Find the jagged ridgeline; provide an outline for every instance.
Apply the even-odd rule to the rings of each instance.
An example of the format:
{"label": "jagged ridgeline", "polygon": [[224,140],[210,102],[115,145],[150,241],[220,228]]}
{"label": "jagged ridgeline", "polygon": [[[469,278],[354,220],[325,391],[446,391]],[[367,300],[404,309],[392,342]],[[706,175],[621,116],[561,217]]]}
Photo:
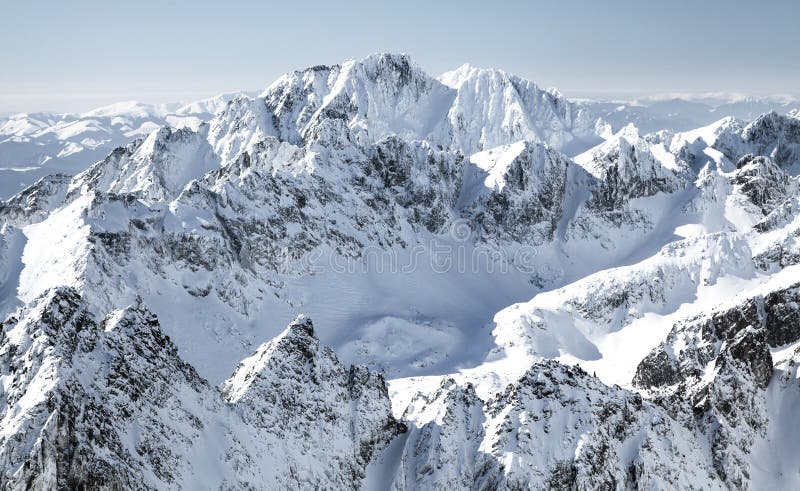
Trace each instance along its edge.
{"label": "jagged ridgeline", "polygon": [[147,488],[351,488],[363,478],[366,465],[405,427],[393,418],[384,378],[360,366],[345,367],[331,350],[319,344],[310,319],[298,317],[281,335],[261,347],[237,367],[232,377],[216,389],[181,358],[175,345],[161,330],[158,319],[142,303],[113,312],[98,322],[75,289],[62,288],[53,290],[4,323],[1,352],[4,384],[3,431],[0,453],[4,468],[3,485],[12,488],[55,489],[96,488],[130,489]]}
{"label": "jagged ridgeline", "polygon": [[109,151],[56,145],[64,160],[31,186],[0,203],[0,415],[0,482],[9,489],[707,489],[799,487],[800,434],[792,420],[800,412],[798,287],[800,259],[800,114],[770,112],[747,122],[728,117],[694,130],[642,132],[633,125],[610,125],[589,108],[504,71],[463,66],[435,79],[403,55],[380,55],[288,73],[258,95],[234,94],[168,111],[137,105],[116,106],[53,125],[110,119],[129,136]]}

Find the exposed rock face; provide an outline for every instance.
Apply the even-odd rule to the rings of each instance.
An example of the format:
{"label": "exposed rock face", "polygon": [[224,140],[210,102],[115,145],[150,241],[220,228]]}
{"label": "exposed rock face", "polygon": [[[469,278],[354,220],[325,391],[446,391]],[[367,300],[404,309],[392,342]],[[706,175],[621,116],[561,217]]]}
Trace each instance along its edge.
{"label": "exposed rock face", "polygon": [[36,307],[22,312],[20,318],[11,318],[3,324],[2,365],[4,374],[3,435],[0,450],[6,471],[3,477],[6,485],[44,489],[86,487],[119,487],[136,488],[179,483],[192,468],[185,452],[198,443],[204,422],[214,411],[222,410],[212,388],[178,357],[176,348],[159,332],[157,320],[140,306],[116,312],[98,326],[74,289],[60,289],[44,297]]}
{"label": "exposed rock face", "polygon": [[674,156],[665,151],[658,153],[654,150],[659,146],[659,142],[651,142],[639,136],[638,131],[633,127],[627,127],[604,144],[575,159],[601,181],[599,187],[594,193],[588,206],[605,211],[618,211],[629,201],[636,198],[652,196],[658,193],[671,193],[686,186],[690,165],[685,162],[676,161]]}
{"label": "exposed rock face", "polygon": [[[205,486],[229,488],[250,488],[268,483],[302,487],[357,488],[368,462],[403,428],[392,417],[383,378],[360,367],[344,368],[329,349],[319,347],[309,320],[300,320],[245,362],[224,387],[227,402],[191,366],[182,361],[170,339],[161,333],[157,318],[141,304],[111,313],[101,324],[96,323],[80,296],[72,289],[58,289],[4,322],[0,344],[0,366],[3,370],[1,456],[4,472],[0,477],[4,486],[38,489],[68,488],[147,489]],[[306,469],[308,451],[320,453],[320,459],[312,469]],[[215,471],[205,467],[213,461]]]}
{"label": "exposed rock face", "polygon": [[204,124],[196,131],[186,128],[175,130],[169,127],[164,127],[153,133],[124,147],[117,148],[105,159],[99,162],[77,177],[74,186],[97,191],[116,193],[129,193],[147,201],[169,200],[177,196],[187,183],[218,167],[219,163],[206,139],[209,127]]}
{"label": "exposed rock face", "polygon": [[568,172],[569,163],[562,155],[548,147],[527,142],[520,143],[472,155],[473,166],[466,169],[460,201],[464,209],[461,215],[468,218],[480,239],[505,243],[540,244],[553,241],[557,226],[563,215],[567,200]]}
{"label": "exposed rock face", "polygon": [[799,201],[797,197],[793,197],[784,202],[754,226],[754,230],[770,238],[768,242],[755,252],[754,261],[762,271],[773,272],[792,265],[800,264],[800,224],[796,219]]}
{"label": "exposed rock face", "polygon": [[767,157],[748,154],[741,158],[736,164],[737,170],[731,182],[738,187],[738,191],[747,196],[752,203],[761,209],[764,215],[768,214],[796,193],[797,182],[788,176],[774,163]]}
{"label": "exposed rock face", "polygon": [[583,186],[590,195],[581,205],[568,225],[567,239],[576,240],[594,240],[607,249],[621,248],[619,233],[649,233],[657,224],[652,210],[643,205],[641,198],[655,198],[678,192],[691,186],[694,178],[692,168],[695,155],[684,148],[672,149],[656,135],[641,137],[635,127],[627,126],[601,144],[575,157],[575,163],[590,175]]}
{"label": "exposed rock face", "polygon": [[618,388],[608,387],[579,369],[549,361],[535,364],[521,379],[487,402],[481,401],[469,385],[463,386],[446,379],[432,396],[416,398],[410,405],[405,417],[413,421],[394,487],[398,489],[532,489],[647,488],[674,487],[689,489],[718,488],[710,457],[700,439],[657,406],[642,399],[640,395]]}
{"label": "exposed rock face", "polygon": [[772,373],[772,360],[763,338],[759,339],[760,334],[749,328],[737,335],[713,363],[717,375],[709,384],[695,388],[691,399],[696,410],[703,413],[702,424],[711,441],[715,468],[723,481],[732,487],[743,488],[748,486],[751,471],[748,456],[755,441],[765,435],[768,423],[763,396],[763,391]]}
{"label": "exposed rock face", "polygon": [[796,175],[800,161],[800,119],[796,114],[780,115],[773,111],[762,115],[745,127],[742,133],[743,140],[748,144],[753,146],[756,154],[768,155],[782,168],[790,170]]}
{"label": "exposed rock face", "polygon": [[691,401],[699,426],[709,434],[716,469],[728,484],[737,488],[747,487],[750,476],[748,454],[754,442],[766,434],[768,423],[764,391],[772,380],[773,362],[769,347],[778,347],[800,340],[797,300],[798,285],[772,291],[764,297],[754,297],[733,308],[698,317],[675,325],[666,340],[650,353],[638,366],[633,384],[651,391],[662,404],[675,413],[679,413],[682,399]]}
{"label": "exposed rock face", "polygon": [[408,438],[403,448],[400,467],[392,483],[392,489],[478,489],[488,487],[483,451],[479,450],[485,435],[485,425],[484,403],[476,394],[472,385],[460,385],[451,379],[443,379],[438,389],[432,394],[418,396],[406,409],[404,417],[413,420]]}
{"label": "exposed rock face", "polygon": [[787,288],[771,292],[764,297],[764,307],[767,315],[765,320],[766,338],[767,343],[773,347],[783,346],[796,341],[800,338],[800,283]]}
{"label": "exposed rock face", "polygon": [[322,347],[314,335],[311,319],[299,317],[282,335],[259,348],[253,356],[243,361],[230,379],[223,384],[222,393],[226,400],[237,407],[247,423],[271,435],[280,446],[275,455],[302,456],[309,462],[325,462],[326,472],[321,469],[305,469],[298,467],[292,470],[301,476],[298,482],[321,487],[332,485],[327,473],[334,472],[337,485],[349,487],[364,478],[364,469],[378,452],[405,428],[391,417],[391,407],[383,377],[360,367],[344,367],[329,348]]}
{"label": "exposed rock face", "polygon": [[47,215],[63,202],[72,177],[62,174],[54,174],[42,178],[31,186],[0,204],[0,218],[4,224],[20,227],[35,222],[43,220]]}
{"label": "exposed rock face", "polygon": [[[718,342],[733,339],[740,333],[750,327],[759,328],[763,325],[761,305],[755,298],[739,307],[677,324],[670,333],[665,343],[649,355],[639,366],[634,382],[638,385],[646,388],[673,385],[679,383],[690,377],[700,378],[706,365],[712,361],[719,352]],[[677,339],[688,336],[697,336],[696,341],[682,349],[679,356],[669,351],[668,346],[677,343]]]}
{"label": "exposed rock face", "polygon": [[782,169],[793,176],[798,174],[800,159],[800,119],[796,113],[781,115],[773,111],[761,115],[747,125],[740,122],[733,122],[725,127],[713,145],[734,163],[748,154],[760,155],[771,158]]}
{"label": "exposed rock face", "polygon": [[[797,321],[800,310],[797,303],[800,284],[771,291],[765,296],[754,297],[733,308],[712,313],[676,324],[665,341],[640,364],[634,382],[639,386],[647,388],[675,385],[693,377],[700,377],[708,364],[720,353],[720,342],[724,342],[733,357],[750,364],[750,368],[762,389],[769,381],[772,371],[764,369],[763,352],[769,353],[769,347],[779,347],[800,340],[800,326]],[[678,351],[674,350],[676,345],[682,346]]]}

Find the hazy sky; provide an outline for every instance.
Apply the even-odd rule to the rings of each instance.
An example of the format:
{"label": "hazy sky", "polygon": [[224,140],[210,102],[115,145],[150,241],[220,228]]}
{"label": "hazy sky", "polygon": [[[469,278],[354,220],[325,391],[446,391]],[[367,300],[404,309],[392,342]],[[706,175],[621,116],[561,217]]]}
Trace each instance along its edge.
{"label": "hazy sky", "polygon": [[737,92],[753,94],[800,94],[800,0],[684,0],[508,1],[316,1],[312,0],[273,2],[245,1],[210,2],[204,1],[0,1],[0,112],[44,110],[77,111],[116,101],[134,99],[152,103],[195,99],[226,91],[262,89],[282,73],[309,65],[334,63],[380,51],[409,53],[430,74],[438,74],[467,62],[481,66],[493,66],[530,78],[547,87],[554,86],[569,96],[603,95],[628,96],[666,92]]}

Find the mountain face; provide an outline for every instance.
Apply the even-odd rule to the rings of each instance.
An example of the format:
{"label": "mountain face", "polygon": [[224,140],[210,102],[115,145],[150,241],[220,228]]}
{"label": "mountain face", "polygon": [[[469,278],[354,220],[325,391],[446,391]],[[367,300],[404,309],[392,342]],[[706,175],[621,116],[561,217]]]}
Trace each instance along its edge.
{"label": "mountain face", "polygon": [[[287,73],[258,96],[238,95],[171,111],[195,120],[167,121],[84,163],[77,175],[49,174],[0,204],[0,371],[0,452],[2,485],[12,488],[438,489],[767,488],[800,486],[793,458],[800,452],[791,416],[800,410],[796,372],[800,339],[797,275],[800,261],[798,114],[766,113],[747,123],[730,117],[689,131],[644,133],[631,124],[614,131],[584,107],[506,72],[465,66],[434,79],[403,55],[374,55],[361,60]],[[85,117],[121,118],[112,107]]]}
{"label": "mountain face", "polygon": [[[284,485],[300,487],[338,486],[344,488],[356,487],[371,456],[384,448],[404,428],[392,416],[384,378],[361,367],[344,368],[330,350],[319,346],[310,319],[298,319],[281,336],[257,349],[218,390],[181,359],[173,342],[161,332],[158,319],[142,303],[110,313],[102,322],[96,321],[75,289],[63,288],[50,291],[31,307],[4,321],[2,344],[3,390],[0,456],[4,464],[3,486],[39,489],[68,488],[131,488],[208,487],[243,488]],[[308,467],[309,451],[325,464]]]}
{"label": "mountain face", "polygon": [[[606,128],[590,112],[577,108],[558,93],[544,91],[531,82],[496,70],[475,69],[467,66],[436,79],[424,72],[406,56],[380,54],[359,61],[351,60],[341,65],[314,67],[284,75],[256,99],[241,98],[232,102],[211,124],[215,148],[225,161],[230,161],[265,136],[276,136],[279,140],[300,146],[315,142],[342,145],[355,144],[364,147],[393,135],[407,141],[424,140],[433,145],[467,154],[521,140],[546,143],[557,149],[586,148],[601,140],[598,132]],[[232,124],[246,126],[247,130],[232,135]]]}
{"label": "mountain face", "polygon": [[676,421],[661,408],[645,400],[638,394],[616,387],[608,387],[579,368],[566,366],[551,360],[536,363],[517,381],[486,402],[479,398],[471,384],[461,385],[447,378],[432,395],[414,398],[403,416],[413,422],[393,485],[394,489],[436,489],[452,487],[470,489],[562,489],[606,487],[640,488],[721,488],[720,484],[711,478],[713,471],[706,448],[696,435]]}
{"label": "mountain face", "polygon": [[79,114],[23,113],[0,119],[0,175],[2,179],[0,186],[0,199],[6,199],[42,178],[53,173],[76,174],[107,155],[118,146],[124,146],[134,139],[144,137],[164,126],[197,128],[202,122],[212,118],[215,113],[231,99],[241,94],[223,94],[214,98],[198,101],[187,105],[171,104],[156,106],[126,101]]}
{"label": "mountain face", "polygon": [[667,336],[637,367],[634,383],[646,390],[675,413],[685,412],[684,406],[690,406],[695,419],[708,435],[712,443],[713,461],[720,477],[732,487],[746,487],[754,470],[749,455],[755,442],[765,436],[772,421],[765,390],[770,387],[775,370],[771,350],[796,343],[800,338],[799,312],[797,304],[798,284],[785,287],[776,285],[733,306],[716,310],[675,324]]}
{"label": "mountain face", "polygon": [[540,88],[534,83],[498,70],[481,69],[465,65],[456,70],[443,74],[440,79],[446,85],[456,90],[455,102],[448,113],[449,128],[457,147],[467,152],[491,148],[519,140],[540,141],[568,153],[600,141],[599,137],[606,127],[592,113],[566,101],[564,97],[555,90],[547,91]]}

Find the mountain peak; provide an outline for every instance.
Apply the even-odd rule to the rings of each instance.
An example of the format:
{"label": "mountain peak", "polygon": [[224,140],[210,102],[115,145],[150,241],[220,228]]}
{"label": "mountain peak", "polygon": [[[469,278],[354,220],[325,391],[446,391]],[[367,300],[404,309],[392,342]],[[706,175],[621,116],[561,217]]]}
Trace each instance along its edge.
{"label": "mountain peak", "polygon": [[100,107],[82,114],[83,117],[106,117],[121,116],[146,118],[163,116],[164,111],[155,106],[137,101],[130,100],[116,103]]}
{"label": "mountain peak", "polygon": [[106,192],[137,194],[146,199],[174,198],[190,180],[200,178],[208,172],[219,167],[220,163],[207,140],[209,126],[203,122],[196,132],[188,128],[175,129],[169,126],[162,126],[153,131],[144,138],[126,146],[118,148],[103,160],[98,162],[76,177],[76,182]]}
{"label": "mountain peak", "polygon": [[299,314],[296,318],[287,328],[288,332],[306,337],[316,338],[313,325],[311,318],[303,314]]}
{"label": "mountain peak", "polygon": [[478,78],[500,80],[508,79],[511,76],[502,69],[477,67],[468,63],[465,63],[456,69],[442,74],[437,78],[447,86],[458,90],[465,82]]}
{"label": "mountain peak", "polygon": [[631,142],[635,142],[640,138],[640,134],[638,129],[633,123],[629,123],[616,134],[615,133],[614,137],[623,138]]}
{"label": "mountain peak", "polygon": [[403,53],[376,52],[368,55],[358,62],[364,65],[382,65],[411,66],[416,64],[412,59],[410,55]]}

